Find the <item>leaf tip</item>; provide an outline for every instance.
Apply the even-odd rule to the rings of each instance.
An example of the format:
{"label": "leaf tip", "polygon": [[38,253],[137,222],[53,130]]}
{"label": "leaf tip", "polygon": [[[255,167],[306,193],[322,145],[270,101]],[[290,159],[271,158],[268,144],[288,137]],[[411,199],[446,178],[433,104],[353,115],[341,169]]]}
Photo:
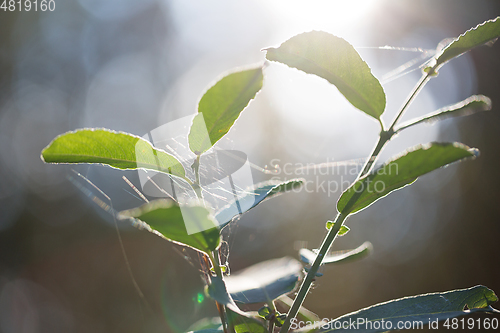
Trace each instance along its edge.
{"label": "leaf tip", "polygon": [[475,97],[474,101],[482,102],[484,106],[483,105],[483,110],[486,111],[490,111],[492,108],[492,99],[484,95],[478,95],[473,97]]}
{"label": "leaf tip", "polygon": [[[492,46],[500,35],[500,29],[498,25],[496,25],[500,18],[498,15],[496,18],[485,21],[469,29],[455,38],[448,42],[449,38],[444,40],[438,45],[437,52],[438,54],[435,58],[437,67],[441,67],[445,63],[454,58],[476,47],[483,45]],[[467,35],[478,31],[479,28],[484,33],[487,25],[491,31],[486,30],[489,40],[485,40],[475,41],[470,39],[473,38],[469,36],[469,40],[467,40]],[[466,45],[460,45],[460,43],[465,44]]]}
{"label": "leaf tip", "polygon": [[45,156],[44,156],[46,151],[48,147],[46,147],[41,151],[40,158],[43,161],[41,162],[48,163],[45,158]]}
{"label": "leaf tip", "polygon": [[471,148],[468,150],[473,156],[473,158],[476,158],[480,156],[480,152],[479,149],[475,148]]}
{"label": "leaf tip", "polygon": [[373,244],[371,242],[367,241],[365,241],[361,246],[366,249],[366,250],[370,255],[373,251]]}

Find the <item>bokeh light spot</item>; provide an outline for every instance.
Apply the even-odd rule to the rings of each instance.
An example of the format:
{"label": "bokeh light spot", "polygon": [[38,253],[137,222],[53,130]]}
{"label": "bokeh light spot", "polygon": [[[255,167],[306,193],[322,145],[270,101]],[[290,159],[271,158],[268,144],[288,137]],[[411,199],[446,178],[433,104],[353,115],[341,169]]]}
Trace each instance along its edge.
{"label": "bokeh light spot", "polygon": [[203,293],[201,293],[199,292],[194,298],[195,301],[199,304],[200,304],[204,301],[205,297],[204,297]]}

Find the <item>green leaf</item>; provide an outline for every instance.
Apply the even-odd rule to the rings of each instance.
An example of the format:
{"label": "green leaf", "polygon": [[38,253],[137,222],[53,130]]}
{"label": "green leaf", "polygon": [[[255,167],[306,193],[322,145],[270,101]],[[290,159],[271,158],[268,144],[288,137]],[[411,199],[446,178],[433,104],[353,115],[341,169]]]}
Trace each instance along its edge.
{"label": "green leaf", "polygon": [[237,306],[228,291],[224,280],[217,276],[211,277],[211,284],[207,287],[208,294],[211,298],[222,304],[233,308],[234,311],[238,311],[239,308]]}
{"label": "green leaf", "polygon": [[[350,230],[351,229],[344,225],[342,225],[337,235],[338,236],[342,236],[349,232]],[[328,230],[332,228],[335,224],[335,222],[331,221],[327,221],[326,225],[326,229]]]}
{"label": "green leaf", "polygon": [[139,137],[126,133],[113,131],[106,129],[80,129],[75,131],[71,131],[58,136],[46,147],[42,151],[42,160],[48,163],[94,163],[105,164],[114,168],[123,169],[131,169],[144,168],[172,174],[184,178],[185,176],[185,171],[182,165],[177,159],[161,150],[153,147],[149,142]]}
{"label": "green leaf", "polygon": [[438,293],[425,294],[393,300],[387,302],[381,303],[347,314],[327,323],[323,322],[319,324],[308,326],[299,331],[309,331],[314,330],[318,332],[343,332],[348,330],[342,328],[342,323],[346,321],[351,322],[360,323],[360,326],[354,326],[358,332],[382,332],[390,330],[388,326],[395,330],[399,322],[422,322],[422,326],[432,321],[439,320],[439,321],[464,315],[468,315],[478,312],[491,312],[500,313],[500,311],[493,309],[490,305],[499,300],[493,291],[483,286],[476,286],[471,288]]}
{"label": "green leaf", "polygon": [[231,296],[228,292],[224,280],[221,278],[216,276],[211,278],[211,283],[207,289],[209,296],[221,304],[225,305],[227,308],[227,314],[229,325],[234,327],[236,333],[241,333],[251,332],[260,333],[268,332],[262,321],[252,316],[248,313],[241,311],[234,302]]}
{"label": "green leaf", "polygon": [[[219,247],[220,241],[219,229],[216,222],[208,209],[203,206],[193,205],[180,206],[172,200],[156,200],[134,209],[120,212],[119,218],[125,219],[131,217],[143,221],[145,225],[138,225],[168,240],[182,245],[191,247],[201,252],[208,253],[215,250]],[[191,230],[195,230],[200,232],[188,234],[187,228]]]}
{"label": "green leaf", "polygon": [[[351,250],[342,251],[338,251],[327,254],[321,264],[343,263],[355,261],[364,258],[372,252],[373,248],[371,242],[365,242],[355,249]],[[306,263],[311,265],[314,261],[316,259],[317,253],[304,248],[298,251],[302,261]]]}
{"label": "green leaf", "polygon": [[232,310],[228,310],[227,313],[228,321],[230,326],[233,326],[236,333],[267,333],[268,331],[266,327],[263,322],[255,318],[243,315],[240,313],[233,312]]}
{"label": "green leaf", "polygon": [[343,192],[337,204],[337,210],[343,214],[349,214],[357,212],[363,209],[392,192],[412,183],[420,176],[447,165],[468,158],[475,158],[478,154],[478,150],[470,148],[460,143],[438,143],[434,142],[426,145],[419,145],[405,152],[356,182]]}
{"label": "green leaf", "polygon": [[417,124],[424,122],[428,122],[432,123],[441,120],[449,118],[456,117],[467,116],[478,112],[491,110],[492,105],[491,103],[491,99],[483,95],[474,95],[458,103],[448,106],[442,108],[434,112],[416,120],[412,120],[407,123],[401,125],[395,132],[398,132],[404,129]]}
{"label": "green leaf", "polygon": [[270,310],[269,306],[266,305],[262,307],[258,310],[258,315],[266,319],[269,319],[269,315],[271,314],[271,308]]}
{"label": "green leaf", "polygon": [[303,179],[294,179],[283,182],[273,180],[260,183],[255,185],[254,188],[246,190],[244,195],[224,207],[216,213],[215,217],[219,223],[221,229],[229,223],[235,218],[253,208],[263,201],[300,187],[304,181]]}
{"label": "green leaf", "polygon": [[198,113],[195,117],[188,137],[190,149],[196,154],[199,155],[208,150],[229,131],[240,114],[261,88],[263,83],[263,76],[262,67],[260,67],[240,71],[227,75],[220,80],[205,93],[199,102]]}
{"label": "green leaf", "polygon": [[276,326],[281,327],[282,327],[286,318],[286,314],[281,314],[277,316],[276,315],[275,322]]}
{"label": "green leaf", "polygon": [[297,260],[287,257],[283,258],[268,260],[249,267],[225,278],[227,289],[231,296],[236,302],[245,303],[253,303],[268,302],[277,298],[294,290],[302,272],[302,265]]}
{"label": "green leaf", "polygon": [[340,91],[352,105],[378,120],[385,110],[386,100],[384,91],[380,83],[372,74],[370,69],[351,45],[343,39],[322,31],[312,31],[297,35],[286,41],[277,48],[267,48],[266,59],[273,61],[277,61],[310,74],[314,74],[325,79],[337,87]]}
{"label": "green leaf", "polygon": [[435,67],[437,68],[441,66],[446,62],[474,48],[496,40],[500,35],[500,16],[494,19],[486,21],[468,30],[457,38],[455,39],[443,49],[441,53],[436,56],[436,60]]}

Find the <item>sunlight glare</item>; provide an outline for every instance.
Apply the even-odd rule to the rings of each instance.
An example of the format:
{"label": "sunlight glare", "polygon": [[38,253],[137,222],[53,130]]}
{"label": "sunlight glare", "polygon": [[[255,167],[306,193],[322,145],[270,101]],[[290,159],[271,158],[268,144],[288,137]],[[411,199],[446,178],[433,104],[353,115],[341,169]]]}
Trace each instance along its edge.
{"label": "sunlight glare", "polygon": [[262,5],[268,8],[270,12],[276,13],[278,23],[277,28],[294,34],[315,29],[328,31],[334,33],[338,33],[343,30],[355,28],[371,10],[373,10],[377,0],[365,0],[333,1],[315,0],[311,1],[289,0],[279,0],[277,1],[262,1]]}

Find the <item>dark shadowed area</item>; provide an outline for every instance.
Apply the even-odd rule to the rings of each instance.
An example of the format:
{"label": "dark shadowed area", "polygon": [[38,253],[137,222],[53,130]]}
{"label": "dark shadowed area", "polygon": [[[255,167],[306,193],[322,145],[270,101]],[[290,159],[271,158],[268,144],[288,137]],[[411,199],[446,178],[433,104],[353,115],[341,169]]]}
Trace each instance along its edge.
{"label": "dark shadowed area", "polygon": [[[236,67],[265,61],[264,47],[276,46],[300,32],[322,29],[350,41],[385,87],[388,105],[382,121],[389,123],[420,76],[419,68],[442,39],[456,36],[479,23],[500,15],[499,0],[427,0],[291,1],[213,2],[170,0],[73,0],[54,0],[54,11],[0,10],[0,333],[37,332],[182,332],[199,319],[218,315],[213,302],[205,296],[197,253],[114,220],[109,211],[135,208],[144,202],[122,177],[141,189],[138,171],[120,171],[100,166],[45,165],[39,153],[56,135],[82,127],[102,127],[143,136],[161,125],[195,114],[200,97],[217,77]],[[492,98],[492,111],[409,129],[391,141],[382,154],[381,162],[413,145],[435,141],[458,141],[481,150],[481,157],[422,176],[414,185],[392,194],[346,221],[351,231],[333,244],[333,250],[352,249],[369,240],[373,245],[373,255],[360,261],[321,269],[325,276],[318,278],[304,305],[322,318],[332,318],[380,302],[411,295],[484,285],[500,293],[500,204],[500,146],[500,43],[475,49],[444,66],[437,78],[432,80],[404,116],[405,121],[480,93]],[[371,152],[378,134],[378,124],[351,106],[335,88],[323,80],[272,62],[265,69],[264,88],[217,146],[242,151],[253,165],[253,180],[305,178],[308,185],[296,193],[289,193],[265,202],[228,227],[224,233],[232,273],[264,260],[286,256],[297,258],[300,247],[317,248],[326,232],[325,222],[335,217],[337,199],[359,172],[359,162]],[[111,201],[74,172],[79,172],[109,197]],[[319,170],[310,166],[328,162],[330,167]],[[413,60],[416,65],[399,68]]]}

